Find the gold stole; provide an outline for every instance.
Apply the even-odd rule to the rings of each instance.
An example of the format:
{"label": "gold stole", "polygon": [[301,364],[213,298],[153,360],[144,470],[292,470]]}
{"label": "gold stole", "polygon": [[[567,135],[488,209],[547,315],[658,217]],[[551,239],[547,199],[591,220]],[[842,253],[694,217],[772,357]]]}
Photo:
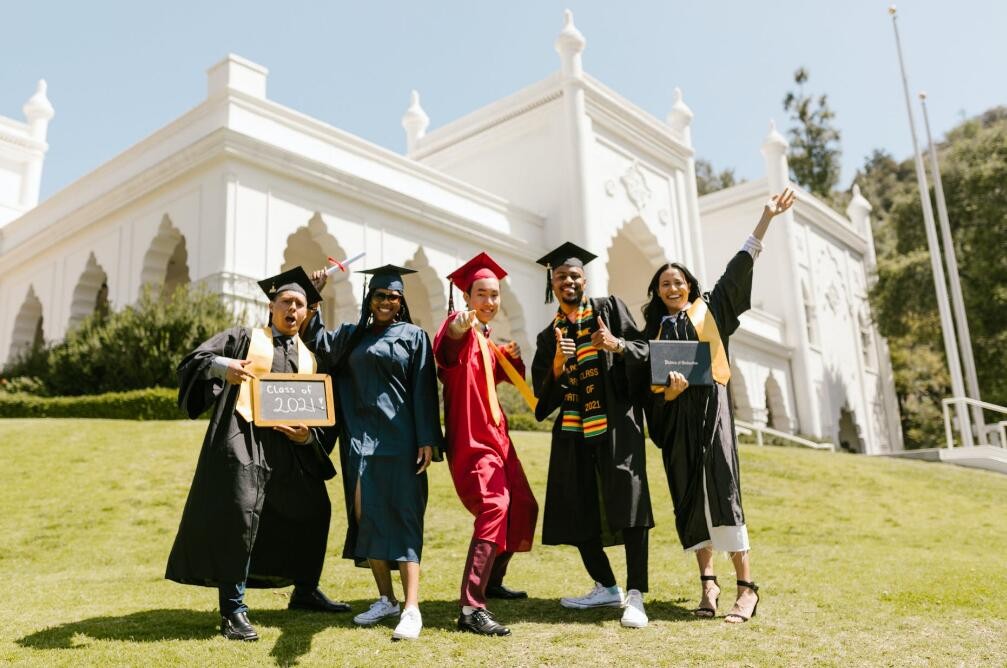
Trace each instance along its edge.
{"label": "gold stole", "polygon": [[701,297],[688,309],[687,314],[697,333],[699,340],[709,343],[711,352],[712,370],[712,375],[715,381],[723,385],[727,384],[731,375],[730,366],[719,331],[717,324],[706,302]]}
{"label": "gold stole", "polygon": [[491,362],[491,359],[486,337],[479,331],[477,327],[473,327],[472,330],[477,341],[484,368],[484,372],[487,392],[487,399],[492,419],[495,425],[499,425],[501,420],[501,411],[495,387],[495,380]]}
{"label": "gold stole", "polygon": [[511,362],[493,342],[489,341],[489,347],[491,348],[512,384],[516,387],[530,409],[534,413],[538,401],[533,392],[523,377],[517,371]]}
{"label": "gold stole", "polygon": [[[271,327],[263,328],[252,329],[248,352],[245,359],[252,362],[244,368],[257,377],[271,372],[274,351]],[[241,382],[238,398],[235,407],[235,411],[244,418],[246,422],[252,423],[253,415],[251,404],[251,381]],[[297,374],[310,374],[316,371],[316,361],[313,355],[295,334],[294,339],[297,350],[298,368]]]}

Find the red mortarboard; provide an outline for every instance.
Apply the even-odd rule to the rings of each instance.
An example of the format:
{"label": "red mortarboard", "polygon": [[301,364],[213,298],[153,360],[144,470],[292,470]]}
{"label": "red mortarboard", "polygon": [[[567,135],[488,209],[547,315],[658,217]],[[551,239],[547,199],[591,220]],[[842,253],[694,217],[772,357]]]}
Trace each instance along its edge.
{"label": "red mortarboard", "polygon": [[[502,279],[507,276],[507,272],[501,267],[486,252],[481,252],[446,277],[456,287],[464,292],[468,292],[475,281],[484,278],[493,278]],[[449,312],[453,312],[453,293],[449,299]]]}
{"label": "red mortarboard", "polygon": [[500,267],[487,253],[481,252],[446,277],[458,288],[464,292],[468,291],[473,283],[478,279],[494,277],[498,279],[502,279],[507,276],[507,272]]}

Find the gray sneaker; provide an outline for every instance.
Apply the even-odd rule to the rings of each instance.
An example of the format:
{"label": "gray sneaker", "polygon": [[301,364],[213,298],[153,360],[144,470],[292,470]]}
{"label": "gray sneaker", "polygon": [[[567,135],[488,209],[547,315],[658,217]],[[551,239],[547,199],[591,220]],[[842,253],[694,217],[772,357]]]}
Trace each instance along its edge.
{"label": "gray sneaker", "polygon": [[393,604],[385,596],[381,596],[377,601],[372,604],[368,610],[357,615],[352,620],[357,624],[370,627],[383,619],[399,614],[400,607],[397,602]]}
{"label": "gray sneaker", "polygon": [[620,587],[616,586],[608,588],[596,582],[594,588],[587,594],[581,597],[569,597],[560,599],[560,604],[564,607],[571,609],[587,609],[599,607],[623,607],[623,593]]}

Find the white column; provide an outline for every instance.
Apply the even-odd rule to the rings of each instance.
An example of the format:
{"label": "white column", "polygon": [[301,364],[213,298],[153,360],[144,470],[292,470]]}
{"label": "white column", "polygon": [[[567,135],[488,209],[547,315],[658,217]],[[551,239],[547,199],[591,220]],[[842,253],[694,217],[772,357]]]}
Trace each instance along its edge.
{"label": "white column", "polygon": [[565,180],[566,202],[563,219],[548,232],[549,246],[556,246],[565,241],[571,241],[598,255],[599,259],[585,267],[589,295],[599,296],[607,292],[608,280],[605,254],[608,246],[607,239],[592,216],[587,189],[590,171],[588,149],[591,143],[590,121],[586,112],[583,83],[582,53],[587,41],[574,25],[572,11],[566,10],[564,16],[564,26],[553,45],[560,57],[563,101],[561,126],[564,131],[567,157]]}
{"label": "white column", "polygon": [[46,142],[48,125],[55,114],[53,107],[47,96],[47,82],[42,79],[38,81],[36,91],[23,107],[23,112],[27,120],[31,137],[37,144],[30,152],[30,157],[26,163],[20,196],[20,204],[26,208],[32,208],[38,204],[43,164],[48,147]]}
{"label": "white column", "polygon": [[[791,341],[795,344],[795,352],[792,362],[794,372],[795,400],[800,431],[820,436],[824,435],[820,414],[814,404],[814,386],[808,360],[809,343],[803,303],[787,304],[789,312],[788,321],[795,324],[789,328]],[[790,185],[787,152],[789,145],[786,140],[776,129],[775,124],[771,119],[769,132],[764,140],[761,149],[764,159],[769,191],[766,196],[780,193]],[[779,253],[784,256],[778,260],[790,268],[789,277],[794,285],[800,285],[801,276],[798,264],[798,256],[795,239],[798,230],[792,209],[779,216],[774,226],[782,229],[786,244],[783,248],[771,248],[767,252],[774,254]],[[767,257],[764,253],[761,261],[766,261]]]}

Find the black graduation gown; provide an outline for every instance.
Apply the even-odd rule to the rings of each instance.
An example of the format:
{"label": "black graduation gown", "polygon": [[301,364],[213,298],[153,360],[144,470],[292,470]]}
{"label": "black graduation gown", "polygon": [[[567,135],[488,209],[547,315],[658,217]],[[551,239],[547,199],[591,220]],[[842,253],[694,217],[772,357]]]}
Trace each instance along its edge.
{"label": "black graduation gown", "polygon": [[[651,393],[647,413],[649,431],[654,442],[662,449],[663,461],[675,510],[676,526],[683,549],[691,548],[710,539],[704,508],[703,477],[705,473],[712,526],[740,526],[745,522],[741,495],[737,443],[728,388],[715,382],[713,386],[690,386],[672,402],[665,402],[663,394]],[[726,354],[730,337],[738,328],[740,315],[750,308],[754,258],[747,252],[741,251],[734,256],[707,298],[710,311],[717,324]],[[696,330],[685,315],[677,330],[668,322],[664,338],[698,341]]]}
{"label": "black graduation gown", "polygon": [[[646,470],[645,439],[643,433],[643,382],[648,376],[648,345],[625,304],[615,296],[591,300],[593,312],[602,318],[613,334],[626,340],[626,350],[620,355],[599,350],[609,430],[604,436],[586,441],[580,436],[561,431],[561,416],[554,421],[544,513],[542,542],[547,545],[576,544],[601,536],[604,545],[622,544],[621,530],[628,527],[654,527]],[[556,344],[552,323],[538,334],[532,369],[533,382],[537,399],[536,418],[541,422],[560,407],[567,388],[566,373],[554,380],[552,367]]]}
{"label": "black graduation gown", "polygon": [[[330,519],[330,503],[324,481],[336,475],[328,455],[334,444],[333,429],[312,428],[314,444],[297,445],[272,428],[254,428],[234,411],[240,387],[204,375],[215,356],[244,359],[251,343],[248,330],[234,327],[211,338],[185,357],[178,367],[179,406],[193,419],[213,407],[177,535],[167,563],[166,578],[180,583],[207,586],[242,582],[248,565],[247,587],[283,587],[294,583],[317,584],[322,570]],[[278,342],[274,349],[272,372],[296,371],[296,348],[287,353]]]}

